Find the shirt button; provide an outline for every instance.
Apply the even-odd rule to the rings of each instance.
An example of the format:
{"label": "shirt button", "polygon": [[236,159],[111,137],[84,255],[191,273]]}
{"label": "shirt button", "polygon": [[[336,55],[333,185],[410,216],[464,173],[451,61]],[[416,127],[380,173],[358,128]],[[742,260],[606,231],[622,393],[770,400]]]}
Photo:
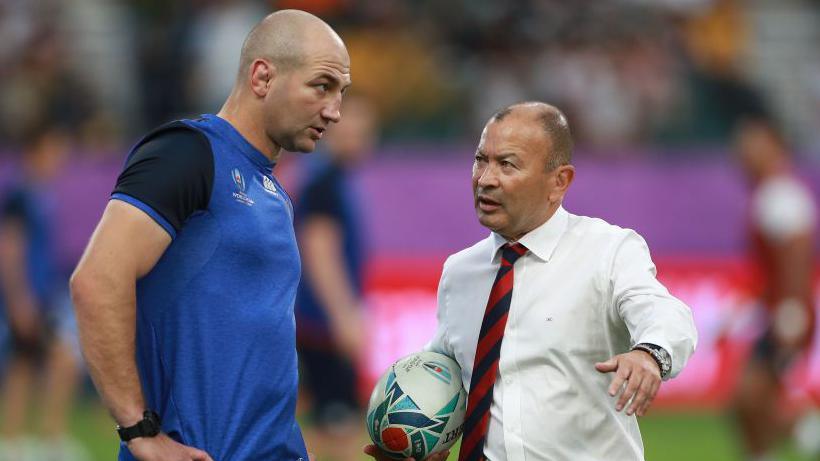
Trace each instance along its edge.
{"label": "shirt button", "polygon": [[512,383],[512,381],[513,381],[511,377],[505,377],[504,379],[504,383],[508,385]]}

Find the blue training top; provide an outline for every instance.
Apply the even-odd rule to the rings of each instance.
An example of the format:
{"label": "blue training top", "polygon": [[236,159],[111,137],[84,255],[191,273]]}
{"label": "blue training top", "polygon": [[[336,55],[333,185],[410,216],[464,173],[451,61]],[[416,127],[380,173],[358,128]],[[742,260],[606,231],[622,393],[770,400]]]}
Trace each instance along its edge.
{"label": "blue training top", "polygon": [[[326,156],[312,156],[307,162],[307,178],[297,197],[296,214],[298,228],[310,219],[320,216],[331,220],[337,224],[341,237],[343,265],[347,273],[355,295],[361,297],[363,281],[363,267],[366,251],[359,207],[359,200],[349,171]],[[300,284],[296,305],[297,329],[298,340],[301,344],[316,347],[330,348],[335,347],[332,337],[327,311],[320,301],[308,277],[303,277]]]}
{"label": "blue training top", "polygon": [[[308,460],[305,445],[294,415],[298,378],[295,345],[294,303],[301,270],[293,226],[292,201],[272,174],[273,164],[226,121],[211,114],[198,119],[175,122],[150,133],[133,148],[112,196],[142,209],[167,231],[174,239],[152,271],[137,282],[137,362],[148,406],[161,414],[163,431],[181,443],[207,451],[216,461]],[[134,460],[123,443],[119,460]]]}
{"label": "blue training top", "polygon": [[[23,180],[10,189],[0,209],[0,220],[5,221],[17,220],[22,226],[26,241],[24,251],[26,278],[37,307],[43,312],[52,310],[56,296],[61,290],[65,291],[67,281],[58,268],[54,243],[54,216],[56,211],[52,193],[43,185]],[[0,296],[0,316],[3,311],[3,296]]]}

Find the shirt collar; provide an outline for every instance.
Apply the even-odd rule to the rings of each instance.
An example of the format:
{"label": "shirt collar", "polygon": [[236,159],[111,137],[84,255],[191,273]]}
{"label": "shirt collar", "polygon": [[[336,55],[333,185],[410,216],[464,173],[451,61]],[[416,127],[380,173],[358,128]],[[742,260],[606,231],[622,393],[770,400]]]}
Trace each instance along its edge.
{"label": "shirt collar", "polygon": [[[533,255],[546,262],[550,259],[560,238],[567,228],[569,215],[564,208],[560,205],[553,215],[543,224],[521,237],[518,242],[525,246]],[[501,247],[510,242],[502,236],[492,231],[493,247],[493,251],[491,254],[491,261],[494,261]]]}
{"label": "shirt collar", "polygon": [[268,174],[272,174],[271,173],[276,164],[266,156],[249,142],[231,123],[217,115],[211,114],[203,114],[203,117],[211,121],[216,124],[221,126],[223,135],[227,137],[234,146],[247,158],[253,163],[262,169]]}

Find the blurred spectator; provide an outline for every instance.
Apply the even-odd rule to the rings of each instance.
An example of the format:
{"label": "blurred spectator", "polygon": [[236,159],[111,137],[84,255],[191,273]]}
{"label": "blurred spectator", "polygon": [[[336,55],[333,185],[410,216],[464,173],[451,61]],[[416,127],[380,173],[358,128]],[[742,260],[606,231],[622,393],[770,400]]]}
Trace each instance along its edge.
{"label": "blurred spectator", "polygon": [[812,287],[817,210],[810,191],[795,176],[788,148],[780,132],[764,118],[744,119],[736,132],[736,147],[740,163],[753,188],[749,214],[753,261],[759,277],[759,301],[763,310],[764,328],[756,342],[737,388],[734,408],[749,461],[771,460],[772,451],[783,436],[787,435],[794,420],[785,410],[782,398],[786,376],[798,359],[808,351],[814,334],[815,310]]}
{"label": "blurred spectator", "polygon": [[376,121],[371,103],[361,97],[347,95],[342,108],[343,116],[340,122],[329,130],[325,154],[314,154],[309,160],[307,181],[299,194],[296,212],[299,241],[303,264],[303,276],[296,304],[298,346],[302,372],[301,383],[312,401],[311,416],[314,424],[305,427],[305,437],[308,448],[321,461],[328,459],[349,460],[359,457],[364,436],[363,415],[357,391],[357,366],[365,347],[362,290],[365,242],[360,215],[361,202],[356,195],[356,186],[351,176],[355,168],[372,152],[376,139]]}
{"label": "blurred spectator", "polygon": [[[198,71],[190,72],[192,65],[192,58],[185,51],[185,40],[190,31],[192,21],[197,15],[190,1],[181,1],[169,2],[157,0],[145,0],[135,3],[132,13],[136,28],[139,32],[139,38],[136,42],[136,62],[142,117],[137,121],[154,123],[158,120],[169,120],[183,116],[190,108],[186,98],[186,78],[199,77]],[[232,82],[235,73],[226,70],[236,68],[239,64],[231,62],[231,66],[223,69],[216,74],[226,76]],[[240,42],[252,25],[238,32],[236,36]],[[233,58],[240,45],[231,48]],[[214,111],[218,105],[209,107],[208,113]],[[203,46],[209,44],[211,40],[203,40]],[[202,101],[191,101],[198,104]]]}
{"label": "blurred spectator", "polygon": [[39,120],[52,119],[71,129],[75,129],[92,113],[94,106],[91,96],[82,82],[77,79],[68,69],[63,41],[57,29],[51,24],[46,23],[41,25],[30,37],[28,42],[9,71],[3,74],[0,89],[0,136],[13,140],[19,140],[24,134],[27,127],[37,124]]}
{"label": "blurred spectator", "polygon": [[[239,67],[239,58],[235,50],[241,49],[244,38],[260,18],[269,13],[261,2],[245,0],[199,0],[194,2],[197,7],[191,26],[188,51],[191,61],[190,72],[185,72],[183,67],[177,75],[183,75],[188,79],[189,109],[197,113],[213,112],[219,108],[229,94],[236,78],[236,71]],[[159,2],[166,6],[168,2]]]}
{"label": "blurred spectator", "polygon": [[[67,437],[67,420],[79,379],[79,356],[75,325],[67,290],[67,278],[61,275],[57,266],[54,244],[54,209],[53,182],[58,179],[69,143],[66,133],[60,128],[45,126],[28,133],[24,143],[21,173],[5,199],[0,216],[0,304],[10,335],[10,355],[2,387],[2,442],[0,446],[0,459],[50,461],[77,461],[86,459],[82,448]],[[40,429],[43,439],[32,446],[24,437],[28,410],[36,406],[40,408],[42,419]],[[42,367],[43,384],[39,386],[36,381]]]}
{"label": "blurred spectator", "polygon": [[[44,101],[70,109],[64,116],[86,115],[78,128],[84,143],[112,151],[112,140],[130,139],[146,120],[170,119],[215,108],[229,91],[236,57],[224,51],[235,49],[255,18],[269,9],[297,7],[314,11],[343,29],[348,40],[358,87],[373,98],[386,140],[461,141],[474,135],[489,114],[510,102],[530,98],[548,99],[564,107],[576,130],[579,145],[606,154],[631,151],[624,146],[723,145],[739,117],[756,107],[773,105],[803,146],[817,142],[819,54],[812,45],[820,36],[820,7],[803,2],[743,2],[736,0],[617,0],[612,2],[541,0],[492,1],[328,0],[202,0],[115,2],[100,0],[43,0],[36,2],[8,0],[0,4],[0,115],[4,131],[14,131],[29,114],[40,111]],[[41,54],[43,30],[60,44],[51,68],[41,62],[32,68],[30,54]],[[71,90],[51,96],[40,88],[57,71]]]}

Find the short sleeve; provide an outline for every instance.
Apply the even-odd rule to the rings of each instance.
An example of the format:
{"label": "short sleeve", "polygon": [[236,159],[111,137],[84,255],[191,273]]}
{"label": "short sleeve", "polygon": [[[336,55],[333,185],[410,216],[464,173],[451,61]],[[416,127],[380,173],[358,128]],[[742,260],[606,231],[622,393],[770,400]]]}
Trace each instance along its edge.
{"label": "short sleeve", "polygon": [[12,191],[7,194],[0,206],[0,218],[5,221],[9,219],[20,220],[24,220],[26,213],[25,198],[22,192],[18,191]]}
{"label": "short sleeve", "polygon": [[317,215],[321,215],[332,218],[341,221],[342,205],[341,196],[340,198],[341,186],[340,182],[341,178],[339,173],[332,169],[328,169],[308,182],[300,195],[299,204],[299,208],[302,220]]}
{"label": "short sleeve", "polygon": [[781,241],[811,230],[815,226],[816,214],[815,205],[809,192],[803,185],[792,179],[783,177],[771,180],[763,184],[753,200],[752,207],[753,217],[757,226],[763,234],[774,240]]}
{"label": "short sleeve", "polygon": [[134,149],[117,181],[111,197],[134,205],[150,216],[174,238],[185,222],[195,211],[207,209],[214,180],[214,159],[210,144],[204,134],[180,122],[176,122],[164,127],[151,135]]}

